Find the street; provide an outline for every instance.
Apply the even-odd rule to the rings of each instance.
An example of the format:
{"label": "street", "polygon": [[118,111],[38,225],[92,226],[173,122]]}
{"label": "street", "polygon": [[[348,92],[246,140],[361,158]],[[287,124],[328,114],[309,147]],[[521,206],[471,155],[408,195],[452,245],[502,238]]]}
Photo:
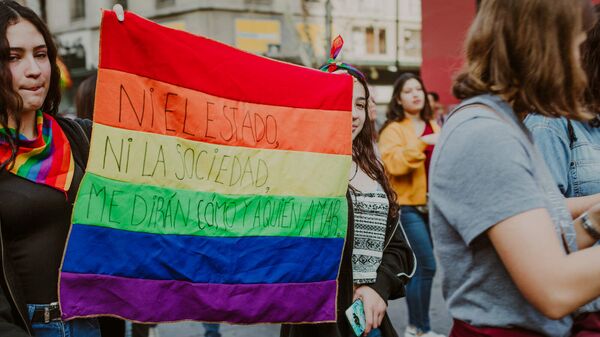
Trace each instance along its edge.
{"label": "street", "polygon": [[[451,326],[451,321],[442,298],[441,287],[441,281],[438,273],[434,281],[434,289],[433,287],[430,315],[432,329],[437,332],[447,334]],[[221,333],[223,337],[273,337],[279,335],[279,325],[258,325],[252,326],[230,325],[221,325]],[[204,330],[201,323],[191,322],[183,322],[179,323],[163,324],[158,326],[159,337],[200,337],[204,336]],[[408,315],[405,300],[401,299],[389,303],[390,307],[388,312],[399,335],[403,336],[408,320]]]}

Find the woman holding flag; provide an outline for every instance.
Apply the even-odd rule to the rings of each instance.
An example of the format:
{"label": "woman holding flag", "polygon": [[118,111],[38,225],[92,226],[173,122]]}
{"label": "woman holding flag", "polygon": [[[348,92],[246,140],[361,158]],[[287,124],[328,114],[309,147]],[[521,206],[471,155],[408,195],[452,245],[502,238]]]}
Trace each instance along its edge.
{"label": "woman holding flag", "polygon": [[100,335],[96,319],[77,319],[63,323],[58,303],[58,272],[69,228],[72,207],[79,184],[83,176],[89,143],[85,129],[89,130],[90,124],[73,122],[56,116],[60,101],[60,73],[57,63],[57,49],[45,24],[33,11],[13,1],[1,0],[0,5],[0,81],[0,184],[0,238],[2,275],[0,293],[0,335],[18,337],[32,336],[51,337],[57,336],[96,337]]}
{"label": "woman holding flag", "polygon": [[404,287],[415,268],[415,260],[398,219],[398,206],[394,201],[395,195],[390,186],[384,173],[383,165],[374,152],[373,129],[367,110],[370,95],[365,76],[357,69],[351,65],[335,61],[343,45],[343,40],[339,35],[333,43],[329,61],[320,69],[331,73],[351,75],[353,79],[352,137],[353,159],[349,177],[350,183],[348,195],[349,211],[348,230],[340,270],[338,284],[337,323],[308,324],[304,325],[283,325],[281,333],[281,337],[310,336],[355,336],[353,331],[346,317],[345,312],[355,300],[362,300],[367,325],[363,336],[398,336],[386,313],[387,301],[404,296]]}

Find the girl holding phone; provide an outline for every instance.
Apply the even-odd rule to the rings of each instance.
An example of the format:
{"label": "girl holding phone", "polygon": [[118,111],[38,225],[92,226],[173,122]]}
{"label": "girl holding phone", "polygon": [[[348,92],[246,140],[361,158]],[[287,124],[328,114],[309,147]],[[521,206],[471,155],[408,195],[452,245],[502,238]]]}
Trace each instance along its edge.
{"label": "girl holding phone", "polygon": [[373,139],[373,132],[368,113],[369,92],[365,76],[352,66],[334,60],[341,49],[343,42],[339,36],[333,43],[330,61],[320,69],[336,74],[331,76],[352,76],[353,82],[352,136],[353,160],[349,174],[350,186],[348,194],[349,223],[338,281],[337,323],[282,325],[281,337],[312,336],[321,337],[346,337],[355,336],[344,312],[357,298],[363,301],[366,322],[366,329],[363,335],[391,337],[397,335],[386,313],[388,300],[404,296],[404,286],[414,269],[414,260],[410,247],[406,241],[401,227],[399,223],[397,206],[393,203],[394,195],[385,176],[382,165],[375,153]]}

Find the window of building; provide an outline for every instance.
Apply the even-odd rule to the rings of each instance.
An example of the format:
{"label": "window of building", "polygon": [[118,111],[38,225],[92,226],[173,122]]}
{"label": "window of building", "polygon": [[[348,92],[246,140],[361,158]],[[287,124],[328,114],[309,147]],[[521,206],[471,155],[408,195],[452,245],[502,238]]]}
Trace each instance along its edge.
{"label": "window of building", "polygon": [[374,54],[376,49],[375,48],[375,42],[376,44],[375,37],[375,32],[373,27],[368,27],[367,26],[365,35],[366,37],[366,50],[368,54]]}
{"label": "window of building", "polygon": [[156,6],[157,8],[161,8],[165,7],[172,6],[175,4],[175,0],[156,0]]}
{"label": "window of building", "polygon": [[365,27],[367,28],[355,27],[353,29],[353,38],[355,42],[359,35],[362,39],[364,46],[360,53],[357,49],[356,54],[368,54],[372,55],[377,54],[387,54],[387,36],[385,28],[375,28],[377,27]]}
{"label": "window of building", "polygon": [[387,52],[386,35],[386,31],[385,29],[381,29],[380,28],[378,38],[379,36],[378,43],[379,54],[386,54]]}
{"label": "window of building", "polygon": [[126,0],[113,0],[113,5],[120,4],[121,4],[124,9],[125,9],[129,8],[127,7],[128,1]]}
{"label": "window of building", "polygon": [[349,49],[354,56],[369,55],[385,55],[388,53],[387,36],[386,28],[376,27],[371,26],[367,27],[361,26],[352,27],[351,43],[348,45]]}
{"label": "window of building", "polygon": [[71,13],[71,19],[73,20],[80,19],[85,17],[85,1],[83,0],[72,0],[70,1],[71,9],[70,7]]}

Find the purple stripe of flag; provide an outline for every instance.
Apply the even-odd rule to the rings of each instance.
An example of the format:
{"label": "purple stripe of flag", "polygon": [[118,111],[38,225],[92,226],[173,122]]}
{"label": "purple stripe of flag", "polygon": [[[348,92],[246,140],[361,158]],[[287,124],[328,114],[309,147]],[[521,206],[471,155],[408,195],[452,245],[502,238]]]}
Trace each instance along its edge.
{"label": "purple stripe of flag", "polygon": [[243,284],[212,284],[175,281],[135,279],[103,275],[66,273],[62,272],[60,282],[61,308],[64,319],[80,316],[90,316],[106,314],[114,314],[130,320],[142,322],[158,322],[188,320],[240,323],[299,322],[335,322],[336,280],[311,283]]}

